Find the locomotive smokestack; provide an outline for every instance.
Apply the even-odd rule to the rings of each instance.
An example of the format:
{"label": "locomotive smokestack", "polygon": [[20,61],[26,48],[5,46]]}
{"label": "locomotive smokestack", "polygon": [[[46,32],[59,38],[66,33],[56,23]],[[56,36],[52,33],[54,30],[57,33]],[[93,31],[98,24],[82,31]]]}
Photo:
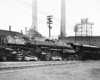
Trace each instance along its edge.
{"label": "locomotive smokestack", "polygon": [[9,25],[9,31],[11,31],[11,25]]}
{"label": "locomotive smokestack", "polygon": [[61,28],[60,35],[61,37],[65,37],[66,35],[66,12],[65,8],[66,10],[65,5],[65,0],[61,0]]}
{"label": "locomotive smokestack", "polygon": [[33,1],[32,4],[32,27],[31,28],[36,31],[38,31],[37,26],[37,0],[31,0]]}

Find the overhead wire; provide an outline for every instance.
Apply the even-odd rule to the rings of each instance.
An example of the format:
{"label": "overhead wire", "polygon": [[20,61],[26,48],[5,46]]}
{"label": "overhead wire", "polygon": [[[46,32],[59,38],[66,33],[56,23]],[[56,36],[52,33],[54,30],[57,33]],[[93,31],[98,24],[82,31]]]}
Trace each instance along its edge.
{"label": "overhead wire", "polygon": [[[0,0],[1,1],[5,2],[3,3],[11,7],[12,8],[18,9],[17,10],[22,12],[30,16],[34,16],[32,17],[37,18],[37,21],[40,22],[46,23],[47,22],[43,20],[38,18],[37,17],[30,14],[26,12],[25,11],[15,7],[15,6],[12,5],[8,3],[4,0]],[[14,11],[15,11],[15,10],[14,9]]]}
{"label": "overhead wire", "polygon": [[[19,10],[25,13],[26,14],[34,17],[34,18],[37,18],[37,20],[39,23],[42,22],[42,23],[46,23],[46,21],[42,19],[37,18],[36,16],[34,16],[20,9],[15,7],[16,7],[8,3],[5,0],[0,0],[0,1],[2,1],[8,5],[14,8],[16,8],[17,10]],[[28,8],[32,9],[32,5],[29,4],[30,4],[21,0],[20,1],[22,1],[22,2],[19,2],[18,0],[15,0],[17,2],[22,5]],[[34,9],[37,10],[38,12],[43,13],[46,16],[50,14],[45,13],[45,12],[41,11],[40,10],[36,9],[36,7],[33,7]],[[60,22],[61,21],[53,16],[53,19],[55,19],[55,21]],[[25,5],[25,4],[27,4]],[[54,24],[54,25],[56,25]],[[22,3],[23,2],[23,3]],[[67,25],[68,25],[68,24]]]}
{"label": "overhead wire", "polygon": [[[22,4],[22,5],[31,9],[33,8],[33,9],[39,13],[45,16],[51,15],[50,14],[44,12],[38,9],[35,6],[32,6],[32,5],[24,1],[21,0],[19,1],[19,0],[14,0],[17,1],[19,4]],[[53,18],[56,22],[59,22],[60,24],[61,20],[57,18],[54,15]],[[67,23],[67,25],[71,25],[71,24]],[[25,4],[27,4],[25,5]],[[20,2],[21,1],[21,2]]]}
{"label": "overhead wire", "polygon": [[[30,8],[31,10],[32,6],[29,4],[25,2],[20,2],[18,0],[15,1],[18,2],[20,4],[28,8]],[[49,15],[39,10],[36,11],[40,11],[41,12],[44,13],[44,16],[45,14],[48,15]],[[56,24],[52,24],[56,26],[60,26]],[[36,10],[36,7],[33,7]],[[26,6],[25,4],[27,4]],[[27,5],[29,5],[28,7]],[[24,3],[25,3],[25,4]],[[29,6],[30,6],[30,7]]]}

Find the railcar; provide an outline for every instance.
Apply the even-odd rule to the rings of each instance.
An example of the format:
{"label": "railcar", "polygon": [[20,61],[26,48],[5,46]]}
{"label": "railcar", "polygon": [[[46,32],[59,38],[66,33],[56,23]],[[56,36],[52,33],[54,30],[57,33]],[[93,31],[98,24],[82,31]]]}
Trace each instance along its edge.
{"label": "railcar", "polygon": [[75,44],[71,44],[71,45],[76,52],[77,55],[79,56],[80,60],[99,60],[100,58],[100,48],[96,46],[90,45],[85,45],[81,44],[83,45]]}

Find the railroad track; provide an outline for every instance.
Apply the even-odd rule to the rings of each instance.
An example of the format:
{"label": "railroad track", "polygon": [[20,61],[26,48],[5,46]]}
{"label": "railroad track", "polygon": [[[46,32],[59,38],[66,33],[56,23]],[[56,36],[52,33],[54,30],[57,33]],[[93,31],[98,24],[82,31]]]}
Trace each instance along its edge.
{"label": "railroad track", "polygon": [[[73,60],[72,62],[50,62],[50,63],[42,63],[42,64],[41,63],[40,64],[38,63],[38,64],[35,63],[35,64],[34,63],[30,65],[18,65],[16,66],[15,64],[14,66],[3,66],[3,67],[0,67],[0,71],[9,71],[9,70],[20,70],[20,69],[29,69],[29,68],[41,68],[41,67],[60,66],[60,65],[66,65],[66,64],[74,64],[78,62],[74,62]],[[78,63],[79,63],[79,62]]]}

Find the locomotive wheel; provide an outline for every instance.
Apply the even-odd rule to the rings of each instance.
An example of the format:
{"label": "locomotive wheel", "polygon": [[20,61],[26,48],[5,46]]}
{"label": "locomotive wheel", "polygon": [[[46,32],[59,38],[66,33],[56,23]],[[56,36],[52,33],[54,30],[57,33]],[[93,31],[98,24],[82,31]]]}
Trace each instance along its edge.
{"label": "locomotive wheel", "polygon": [[2,56],[1,59],[3,61],[7,61],[7,57],[6,56]]}
{"label": "locomotive wheel", "polygon": [[71,56],[68,56],[67,60],[78,60],[78,56],[74,55],[69,55]]}

